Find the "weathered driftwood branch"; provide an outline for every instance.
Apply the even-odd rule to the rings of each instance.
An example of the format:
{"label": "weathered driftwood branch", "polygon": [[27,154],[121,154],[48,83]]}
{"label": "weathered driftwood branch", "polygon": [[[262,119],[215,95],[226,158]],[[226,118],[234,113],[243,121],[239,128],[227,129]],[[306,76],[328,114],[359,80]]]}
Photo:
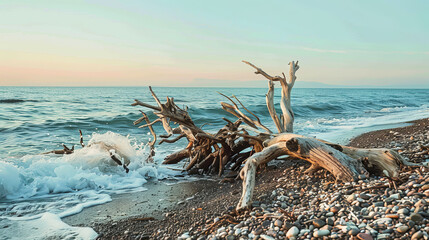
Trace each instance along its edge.
{"label": "weathered driftwood branch", "polygon": [[258,129],[258,127],[260,127],[265,130],[266,133],[270,134],[272,133],[270,129],[269,129],[261,123],[260,119],[252,112],[246,108],[236,96],[231,96],[237,100],[237,101],[242,107],[245,110],[250,114],[256,118],[256,120],[252,119],[242,112],[241,111],[236,103],[229,97],[219,92],[218,93],[228,99],[233,105],[233,106],[229,104],[222,102],[221,103],[222,108],[226,111],[232,114],[238,118],[243,120],[246,124],[254,128]]}
{"label": "weathered driftwood branch", "polygon": [[86,146],[85,145],[83,141],[83,137],[82,132],[79,128],[80,140],[80,146],[81,144],[82,148]]}
{"label": "weathered driftwood branch", "polygon": [[[155,155],[155,148],[154,146],[156,142],[157,138],[155,131],[153,129],[152,125],[148,125],[148,127],[150,131],[153,136],[153,140],[150,142],[149,143],[150,151],[149,155],[147,159],[147,162],[153,162],[153,158]],[[147,124],[150,124],[150,121],[147,115],[142,111],[140,111],[142,114],[144,119]],[[135,122],[134,124],[136,124]]]}
{"label": "weathered driftwood branch", "polygon": [[[162,137],[161,143],[173,143],[185,137],[188,141],[188,145],[184,149],[165,157],[164,164],[173,164],[185,159],[190,159],[185,168],[186,171],[193,172],[206,172],[222,174],[227,166],[236,164],[236,160],[243,161],[236,156],[246,148],[253,147],[255,152],[262,150],[262,140],[257,137],[249,136],[245,130],[238,128],[243,121],[253,128],[257,129],[259,127],[263,128],[267,133],[271,133],[269,129],[262,125],[259,118],[250,111],[235,97],[236,101],[249,113],[254,116],[255,119],[250,118],[241,111],[236,103],[230,98],[226,96],[234,105],[226,104],[231,113],[232,113],[240,119],[232,123],[228,119],[226,125],[215,134],[208,133],[196,126],[186,110],[178,107],[174,102],[173,98],[167,97],[166,103],[161,103],[156,95],[150,87],[149,89],[158,106],[154,106],[135,100],[134,106],[143,106],[155,110],[154,114],[159,118],[151,122],[147,119],[146,124],[140,127],[149,127],[158,122],[162,122],[167,135]],[[178,127],[172,128],[169,123],[178,123]],[[142,123],[143,117],[134,122],[137,124]],[[247,144],[240,143],[245,140]],[[175,135],[172,139],[168,138]]]}
{"label": "weathered driftwood branch", "polygon": [[255,181],[256,167],[261,164],[268,162],[281,155],[288,155],[292,157],[302,159],[311,163],[310,168],[305,172],[311,174],[323,168],[329,171],[337,180],[345,182],[366,178],[369,174],[384,175],[393,179],[398,177],[401,165],[416,165],[406,161],[398,154],[394,151],[389,149],[363,149],[350,147],[334,144],[321,140],[300,135],[288,133],[284,133],[264,142],[265,147],[261,152],[250,157],[247,161],[245,167],[241,170],[240,175],[243,180],[243,192],[239,203],[237,209],[245,208],[250,206]]}
{"label": "weathered driftwood branch", "polygon": [[[279,133],[286,132],[293,132],[294,114],[291,105],[291,91],[293,87],[296,80],[296,72],[299,68],[298,61],[295,62],[293,61],[289,63],[289,80],[288,82],[284,73],[282,73],[283,77],[277,76],[272,77],[260,68],[257,67],[251,63],[246,61],[242,61],[245,63],[256,69],[255,74],[260,74],[269,80],[268,86],[269,88],[268,92],[266,95],[267,107],[269,111],[270,115],[274,122]],[[279,81],[281,85],[282,89],[281,94],[281,100],[280,104],[282,112],[280,119],[279,118],[274,107],[273,99],[274,91],[274,81]]]}
{"label": "weathered driftwood branch", "polygon": [[69,148],[64,144],[62,144],[63,148],[64,149],[59,150],[55,150],[47,152],[41,153],[44,154],[52,154],[50,153],[57,154],[70,154],[74,152],[74,144],[71,149]]}
{"label": "weathered driftwood branch", "polygon": [[239,202],[236,209],[242,209],[250,206],[252,202],[253,192],[255,184],[255,179],[257,167],[262,164],[266,163],[278,157],[287,153],[283,143],[277,143],[265,148],[260,152],[253,155],[247,159],[245,165],[240,172],[240,176],[243,181],[242,186],[243,184],[243,193]]}

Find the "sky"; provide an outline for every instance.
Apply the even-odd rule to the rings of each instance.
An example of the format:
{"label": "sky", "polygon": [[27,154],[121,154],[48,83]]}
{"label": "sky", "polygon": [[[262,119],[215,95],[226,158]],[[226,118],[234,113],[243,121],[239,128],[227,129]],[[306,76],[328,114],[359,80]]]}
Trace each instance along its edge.
{"label": "sky", "polygon": [[389,87],[429,87],[429,1],[423,0],[398,1],[392,0],[381,1],[371,0],[350,1],[346,0],[320,1],[269,1],[222,1],[186,1],[143,1],[81,1],[77,0],[63,1],[30,1],[0,0],[0,86],[207,86],[236,87],[256,83],[266,87],[266,80],[240,61],[247,60],[275,76],[288,71],[288,61],[299,60],[301,69],[297,72],[297,81],[324,85]]}

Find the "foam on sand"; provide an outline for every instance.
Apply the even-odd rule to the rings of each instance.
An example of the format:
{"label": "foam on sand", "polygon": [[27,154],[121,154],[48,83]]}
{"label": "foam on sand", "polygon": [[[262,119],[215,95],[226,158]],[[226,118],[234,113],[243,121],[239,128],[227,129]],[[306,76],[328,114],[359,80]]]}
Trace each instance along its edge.
{"label": "foam on sand", "polygon": [[18,239],[22,240],[29,239],[33,240],[40,239],[83,239],[87,240],[96,238],[98,234],[91,228],[87,227],[72,227],[61,221],[60,217],[54,214],[50,213],[44,213],[40,218],[29,220],[7,221],[0,221],[0,227],[3,229],[0,234],[0,239]]}

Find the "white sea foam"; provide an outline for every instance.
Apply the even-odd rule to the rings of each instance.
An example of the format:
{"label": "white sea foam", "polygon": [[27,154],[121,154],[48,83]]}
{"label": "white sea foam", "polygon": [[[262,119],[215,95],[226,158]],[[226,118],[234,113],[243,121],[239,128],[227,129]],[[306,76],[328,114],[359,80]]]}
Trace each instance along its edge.
{"label": "white sea foam", "polygon": [[18,191],[21,184],[21,180],[19,175],[19,171],[17,167],[10,163],[4,162],[0,162],[0,199],[7,196],[12,194]]}
{"label": "white sea foam", "polygon": [[88,240],[96,238],[98,234],[92,229],[88,227],[72,227],[61,221],[60,217],[54,214],[48,212],[43,214],[40,218],[29,220],[5,221],[0,222],[0,227],[4,230],[0,232],[0,239],[32,240],[57,239],[83,239]]}
{"label": "white sea foam", "polygon": [[297,121],[295,125],[300,133],[313,135],[323,139],[344,144],[353,137],[366,131],[380,129],[384,126],[389,126],[393,124],[401,123],[427,117],[429,113],[429,109],[427,105],[423,105],[419,107],[403,107],[385,108],[369,113],[369,112],[363,116],[351,118],[318,118],[301,122]]}
{"label": "white sea foam", "polygon": [[[145,190],[142,186],[149,178],[162,179],[178,173],[160,166],[156,163],[147,163],[147,150],[141,146],[133,146],[128,138],[112,132],[102,134],[94,133],[86,148],[76,149],[71,155],[57,155],[53,154],[35,155],[29,155],[19,158],[8,158],[0,161],[0,199],[0,225],[8,226],[8,231],[0,232],[0,239],[4,238],[9,239],[8,232],[15,228],[24,233],[23,229],[36,229],[33,234],[16,237],[23,239],[37,237],[43,240],[52,235],[44,235],[47,231],[53,234],[54,238],[62,239],[64,237],[73,236],[84,239],[93,238],[93,234],[89,229],[73,228],[61,222],[60,218],[77,213],[87,207],[112,201],[109,194]],[[130,172],[126,173],[123,168],[112,161],[109,152],[111,148],[122,157],[130,160],[129,168]],[[44,222],[48,221],[54,225],[52,229],[46,229]]]}

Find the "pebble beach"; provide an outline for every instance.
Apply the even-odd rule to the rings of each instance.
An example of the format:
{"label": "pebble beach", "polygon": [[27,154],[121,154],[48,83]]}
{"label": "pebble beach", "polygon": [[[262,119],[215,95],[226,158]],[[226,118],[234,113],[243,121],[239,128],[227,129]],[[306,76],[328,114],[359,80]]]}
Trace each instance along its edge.
{"label": "pebble beach", "polygon": [[[309,176],[303,173],[310,165],[302,160],[289,160],[287,161],[275,161],[265,169],[258,172],[252,209],[240,213],[234,210],[241,194],[241,181],[228,182],[224,181],[201,181],[205,186],[201,191],[178,202],[175,207],[167,209],[158,217],[147,216],[90,224],[99,235],[98,239],[226,239],[230,240],[237,239],[374,239],[429,239],[429,171],[427,167],[403,167],[399,178],[393,181],[385,177],[372,176],[368,179],[352,183],[336,184],[331,174],[323,170]],[[364,148],[382,147],[395,149],[408,161],[428,166],[429,158],[429,118],[411,122],[410,126],[376,131],[363,134],[352,140],[349,145]]]}

